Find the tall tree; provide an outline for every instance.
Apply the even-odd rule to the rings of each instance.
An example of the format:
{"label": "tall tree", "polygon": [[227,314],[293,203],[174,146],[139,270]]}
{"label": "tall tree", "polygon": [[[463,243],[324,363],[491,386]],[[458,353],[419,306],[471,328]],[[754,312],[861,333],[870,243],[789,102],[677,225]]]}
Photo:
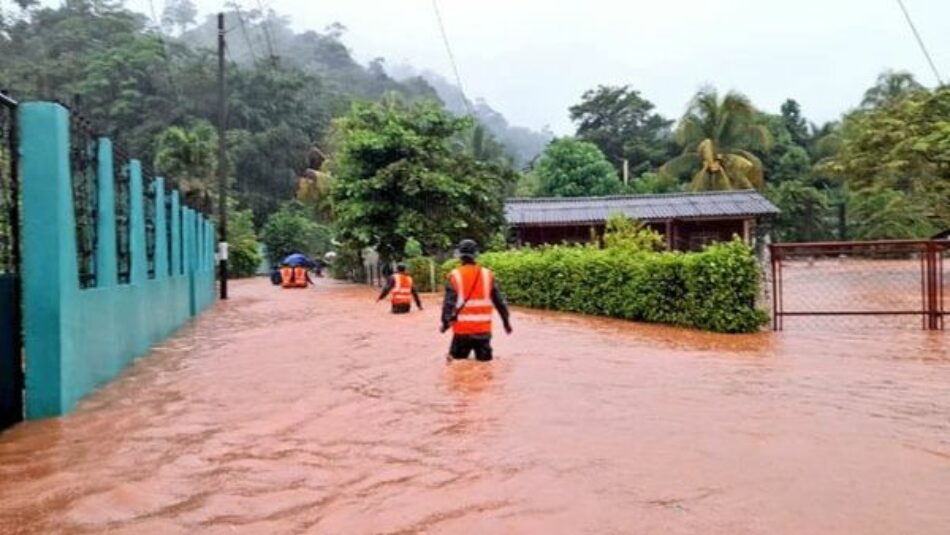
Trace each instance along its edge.
{"label": "tall tree", "polygon": [[832,229],[829,223],[829,201],[827,193],[797,180],[788,180],[776,186],[770,186],[767,193],[770,200],[780,209],[780,213],[772,223],[775,228],[778,241],[794,242],[826,240],[832,238]]}
{"label": "tall tree", "polygon": [[[768,131],[771,143],[768,149],[760,151],[766,182],[777,183],[789,180],[803,180],[809,178],[811,174],[811,159],[805,147],[794,140],[796,136],[807,135],[807,129],[803,127],[803,122],[791,121],[789,116],[784,113],[780,115],[775,115],[759,113],[757,119]],[[798,133],[794,135],[789,131],[790,123]],[[783,106],[783,111],[787,111],[787,107]]]}
{"label": "tall tree", "polygon": [[[819,170],[844,181],[855,191],[871,188],[891,188],[925,207],[923,211],[926,217],[944,227],[950,226],[950,118],[950,88],[941,88],[933,91],[913,91],[878,108],[858,110],[847,115],[840,129],[839,152],[819,165]],[[878,192],[874,199],[884,198],[884,193]],[[888,201],[885,206],[894,206]]]}
{"label": "tall tree", "polygon": [[889,71],[884,72],[878,76],[876,84],[867,90],[862,101],[862,107],[868,109],[880,107],[900,100],[907,96],[920,93],[925,91],[924,87],[919,83],[911,73],[904,71]]}
{"label": "tall tree", "polygon": [[171,30],[177,28],[179,32],[182,32],[195,23],[197,15],[197,10],[194,4],[191,0],[167,0],[162,15],[162,25]]}
{"label": "tall tree", "polygon": [[715,89],[708,88],[700,91],[694,98],[677,128],[676,139],[683,148],[682,154],[663,165],[661,172],[677,175],[690,170],[694,172],[690,187],[694,190],[712,190],[764,188],[763,164],[751,150],[767,150],[771,145],[771,138],[767,128],[756,121],[756,111],[747,98],[739,93],[730,92],[721,98]]}
{"label": "tall tree", "polygon": [[400,257],[409,238],[417,240],[428,254],[443,251],[462,238],[469,237],[484,242],[502,227],[504,189],[514,175],[506,168],[478,161],[463,152],[452,150],[451,139],[470,126],[470,120],[452,117],[434,104],[406,104],[394,98],[378,104],[355,104],[347,115],[334,123],[329,169],[333,177],[332,198],[338,239],[344,248],[352,252],[374,246],[385,260]]}
{"label": "tall tree", "polygon": [[780,111],[783,123],[791,138],[792,142],[802,147],[807,146],[809,136],[808,123],[802,115],[799,103],[795,100],[790,98],[785,101],[781,106]]}
{"label": "tall tree", "polygon": [[585,196],[599,196],[619,193],[622,185],[614,169],[595,144],[570,138],[562,138],[551,143],[539,159],[534,171],[538,178],[538,194],[542,196],[570,197]]}
{"label": "tall tree", "polygon": [[580,103],[569,108],[570,119],[577,124],[576,138],[594,143],[618,171],[622,173],[622,160],[628,159],[631,175],[635,176],[654,169],[671,156],[671,135],[670,128],[673,122],[654,112],[654,105],[629,86],[618,87],[600,86],[584,93]]}

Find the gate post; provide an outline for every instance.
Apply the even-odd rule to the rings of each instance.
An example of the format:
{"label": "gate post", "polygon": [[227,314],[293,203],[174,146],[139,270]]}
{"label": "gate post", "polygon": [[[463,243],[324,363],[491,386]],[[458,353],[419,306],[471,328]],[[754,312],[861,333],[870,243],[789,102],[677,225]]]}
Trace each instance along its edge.
{"label": "gate post", "polygon": [[26,412],[28,419],[58,415],[68,408],[62,380],[63,368],[62,355],[69,350],[64,333],[66,319],[64,313],[75,301],[78,293],[76,237],[69,159],[69,117],[66,108],[54,103],[37,102],[20,104],[19,112],[22,182],[22,267],[25,352],[29,356],[26,360]]}

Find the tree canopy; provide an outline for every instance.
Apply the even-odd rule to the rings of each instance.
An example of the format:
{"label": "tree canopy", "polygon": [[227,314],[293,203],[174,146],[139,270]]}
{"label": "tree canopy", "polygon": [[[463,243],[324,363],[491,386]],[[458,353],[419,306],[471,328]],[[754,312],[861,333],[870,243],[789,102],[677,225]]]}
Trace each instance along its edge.
{"label": "tree canopy", "polygon": [[672,137],[670,128],[673,122],[653,112],[654,105],[628,86],[618,87],[600,86],[584,93],[581,102],[569,108],[570,117],[577,125],[576,138],[591,142],[599,148],[618,172],[622,172],[622,160],[628,160],[630,174],[634,176],[653,169],[667,160],[672,154]]}
{"label": "tree canopy", "polygon": [[335,122],[333,127],[330,169],[333,180],[331,195],[338,239],[345,249],[353,250],[374,247],[385,260],[399,258],[410,238],[419,242],[426,254],[446,250],[462,238],[473,238],[483,243],[503,226],[503,192],[513,176],[510,170],[492,163],[481,162],[462,150],[453,150],[452,138],[470,127],[470,120],[453,117],[433,104],[408,104],[396,99],[386,99],[380,103],[355,103],[349,113]]}
{"label": "tree canopy", "polygon": [[622,185],[614,169],[597,146],[589,142],[568,138],[561,138],[551,143],[539,159],[534,172],[537,176],[537,194],[541,196],[569,197],[609,195],[619,193]]}

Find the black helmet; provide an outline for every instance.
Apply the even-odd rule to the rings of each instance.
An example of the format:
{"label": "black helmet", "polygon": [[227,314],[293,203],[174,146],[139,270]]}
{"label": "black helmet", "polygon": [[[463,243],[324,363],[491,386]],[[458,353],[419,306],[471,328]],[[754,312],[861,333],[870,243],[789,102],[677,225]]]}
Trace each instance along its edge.
{"label": "black helmet", "polygon": [[474,259],[478,253],[478,243],[471,239],[464,239],[459,242],[457,249],[459,258],[467,258]]}
{"label": "black helmet", "polygon": [[400,262],[401,263],[397,263],[396,267],[396,271],[401,273],[406,271],[406,266],[405,264]]}

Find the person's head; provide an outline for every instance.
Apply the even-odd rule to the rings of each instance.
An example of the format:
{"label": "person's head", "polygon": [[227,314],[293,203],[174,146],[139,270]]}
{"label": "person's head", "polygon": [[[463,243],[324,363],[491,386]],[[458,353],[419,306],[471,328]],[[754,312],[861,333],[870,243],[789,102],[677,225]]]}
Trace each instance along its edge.
{"label": "person's head", "polygon": [[401,263],[398,263],[396,266],[396,271],[399,273],[403,273],[406,271],[406,267],[405,264]]}
{"label": "person's head", "polygon": [[474,263],[478,255],[478,243],[471,239],[462,239],[457,246],[457,254],[460,260],[464,263]]}

